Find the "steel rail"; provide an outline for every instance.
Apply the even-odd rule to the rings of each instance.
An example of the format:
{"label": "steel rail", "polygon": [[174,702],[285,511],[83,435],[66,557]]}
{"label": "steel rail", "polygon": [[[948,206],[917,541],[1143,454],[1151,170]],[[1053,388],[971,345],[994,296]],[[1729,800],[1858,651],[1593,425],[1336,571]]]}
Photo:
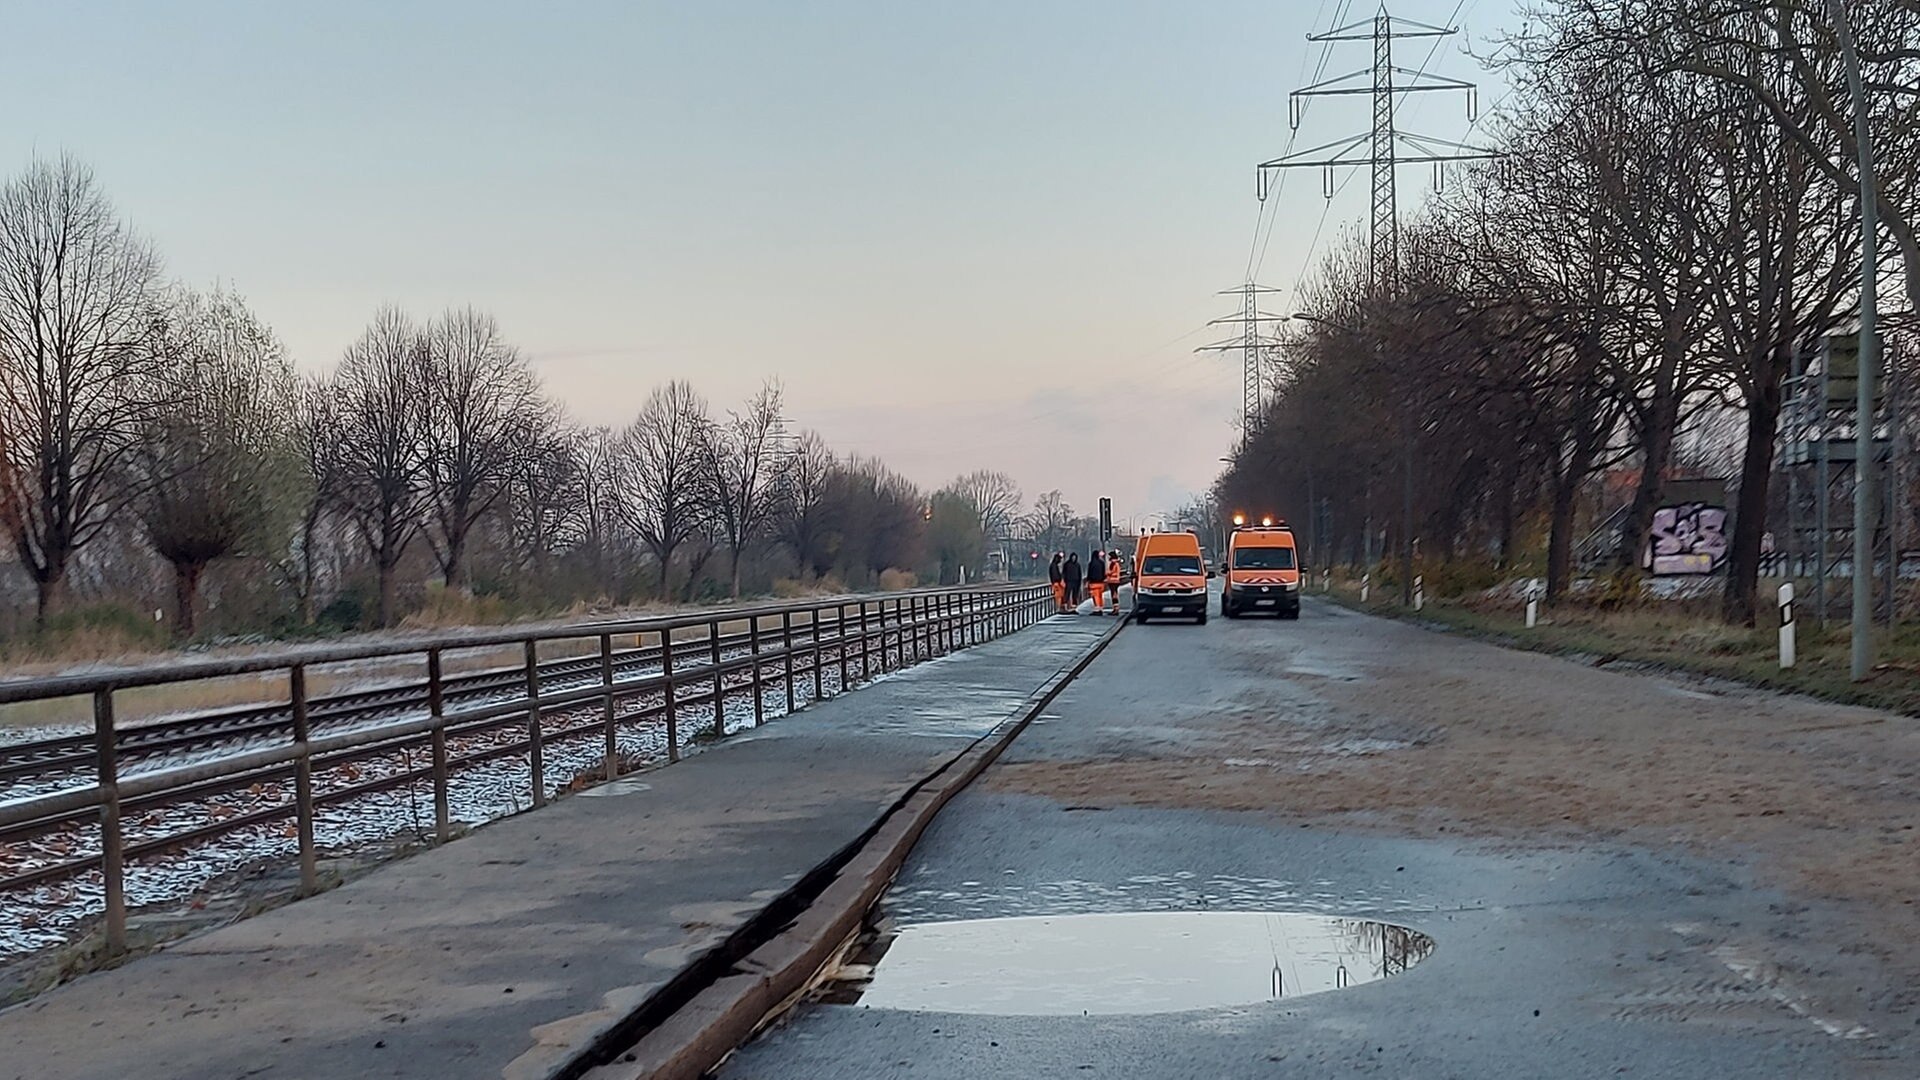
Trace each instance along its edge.
{"label": "steel rail", "polygon": [[[665,725],[665,761],[680,757],[683,724],[726,735],[728,701],[751,694],[753,724],[764,721],[766,696],[784,694],[790,710],[797,706],[796,683],[811,678],[810,702],[825,699],[824,670],[836,666],[841,692],[876,675],[1010,633],[1049,615],[1051,597],[1044,587],[973,587],[767,605],[664,618],[479,634],[457,634],[362,648],[303,648],[224,661],[92,673],[30,681],[0,684],[0,702],[91,694],[97,730],[87,745],[96,766],[93,784],[0,804],[0,843],[66,833],[98,820],[98,849],[0,878],[1,892],[99,873],[105,884],[107,950],[125,949],[125,876],[128,859],[147,857],[295,816],[303,892],[316,888],[314,817],[316,809],[431,780],[437,837],[450,837],[449,792],[456,774],[499,758],[525,757],[534,807],[584,773],[549,784],[543,770],[545,748],[601,735],[606,747],[598,773],[609,779],[619,774],[618,732],[636,725]],[[275,670],[288,676],[289,703],[260,707],[286,714],[288,722],[243,737],[290,736],[276,745],[252,746],[206,760],[121,776],[122,750],[137,760],[138,746],[122,747],[113,722],[115,692],[150,685]],[[304,696],[307,666],[376,657],[421,656],[430,674],[426,683],[357,693],[408,693],[406,704],[363,705],[356,716],[373,722],[332,733],[312,730],[315,718],[339,727],[352,713],[326,707],[352,694],[309,700]],[[158,835],[125,836],[125,821],[257,786],[282,782],[295,777],[295,798]],[[448,679],[440,675],[443,651],[514,643],[525,650],[525,664]],[[539,643],[569,639],[597,641],[599,654],[540,662]],[[346,765],[404,754],[400,768],[369,778],[330,775]],[[449,710],[449,700],[504,693],[507,697]],[[422,706],[427,713],[382,722],[379,714]],[[637,634],[636,649],[615,651],[612,639]],[[658,658],[657,670],[632,673],[647,662],[642,653]],[[237,737],[228,730],[211,743],[214,748]],[[474,678],[490,679],[485,690],[472,690]],[[421,749],[430,750],[427,764],[414,763]],[[745,632],[721,630],[745,621]]]}

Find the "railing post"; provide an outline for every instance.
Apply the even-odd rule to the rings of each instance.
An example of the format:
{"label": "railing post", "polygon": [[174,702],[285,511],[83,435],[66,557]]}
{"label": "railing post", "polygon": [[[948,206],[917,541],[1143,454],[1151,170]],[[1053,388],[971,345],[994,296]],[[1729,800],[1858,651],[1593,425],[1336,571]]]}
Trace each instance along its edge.
{"label": "railing post", "polygon": [[713,712],[714,722],[713,733],[716,738],[726,735],[724,723],[724,702],[725,690],[720,666],[722,662],[720,639],[720,624],[717,618],[709,622],[709,651],[713,688]]}
{"label": "railing post", "polygon": [[783,654],[783,664],[786,704],[786,712],[791,715],[795,710],[794,649],[791,610],[783,610],[781,614]]}
{"label": "railing post", "polygon": [[750,618],[749,643],[751,658],[750,681],[753,697],[754,727],[761,726],[764,722],[763,679],[760,656],[759,616],[755,615]]}
{"label": "railing post", "polygon": [[870,653],[871,639],[869,631],[868,614],[868,602],[863,599],[860,603],[859,625],[861,641],[861,678],[863,683],[871,680],[871,670]]}
{"label": "railing post", "polygon": [[537,808],[546,805],[543,743],[540,724],[539,691],[539,676],[537,660],[537,640],[529,638],[525,643],[525,680],[528,703],[527,712],[529,739],[529,760],[532,795],[532,805]]}
{"label": "railing post", "polygon": [[305,665],[295,664],[289,668],[289,691],[293,741],[300,751],[295,763],[295,801],[300,889],[301,895],[310,895],[318,890],[311,755],[308,745],[310,733]]}
{"label": "railing post", "polygon": [[605,692],[603,703],[604,740],[603,753],[603,777],[610,781],[617,778],[619,766],[617,739],[617,708],[614,690],[614,673],[611,634],[604,634],[599,636],[600,656],[600,672]]}
{"label": "railing post", "polygon": [[842,602],[836,605],[836,638],[841,692],[845,692],[849,685],[848,653],[846,604]]}
{"label": "railing post", "polygon": [[428,650],[428,700],[430,717],[433,721],[431,732],[431,749],[433,793],[437,840],[442,843],[451,841],[450,803],[448,753],[445,725],[442,656],[440,648],[433,648]]}
{"label": "railing post", "polygon": [[101,690],[94,693],[93,707],[97,760],[96,780],[100,795],[100,813],[102,864],[104,888],[106,949],[109,956],[119,956],[127,950],[126,909],[124,887],[124,852],[120,802],[117,781],[117,753],[112,690]]}
{"label": "railing post", "polygon": [[674,653],[671,629],[661,629],[661,660],[664,689],[663,707],[665,711],[669,762],[678,762],[680,755],[679,751],[674,669],[673,664]]}
{"label": "railing post", "polygon": [[820,607],[816,606],[811,609],[810,616],[811,646],[811,667],[813,687],[812,703],[817,703],[823,699],[823,683],[821,663]]}

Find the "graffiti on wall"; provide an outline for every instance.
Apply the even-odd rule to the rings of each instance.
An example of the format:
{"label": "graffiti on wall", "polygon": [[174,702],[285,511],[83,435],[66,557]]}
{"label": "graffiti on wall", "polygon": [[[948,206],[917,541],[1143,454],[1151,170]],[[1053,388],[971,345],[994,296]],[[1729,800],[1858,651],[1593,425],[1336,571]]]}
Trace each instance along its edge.
{"label": "graffiti on wall", "polygon": [[1661,507],[1655,511],[1651,527],[1649,569],[1656,575],[1685,574],[1708,574],[1719,570],[1726,558],[1729,545],[1727,531],[1728,511],[1723,507],[1701,502]]}

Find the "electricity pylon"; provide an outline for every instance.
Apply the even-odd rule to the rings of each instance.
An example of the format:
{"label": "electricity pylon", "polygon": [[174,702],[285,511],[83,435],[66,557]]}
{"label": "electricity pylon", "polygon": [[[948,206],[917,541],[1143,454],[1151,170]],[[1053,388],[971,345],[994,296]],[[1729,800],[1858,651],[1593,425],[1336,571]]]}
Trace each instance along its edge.
{"label": "electricity pylon", "polygon": [[[1392,17],[1383,6],[1374,17],[1308,37],[1311,42],[1373,41],[1373,66],[1300,88],[1290,95],[1290,126],[1297,132],[1303,112],[1303,100],[1311,97],[1371,94],[1374,120],[1369,131],[1259,164],[1257,194],[1263,202],[1269,190],[1269,172],[1287,168],[1318,167],[1324,170],[1323,192],[1329,200],[1334,194],[1334,171],[1341,167],[1372,166],[1371,277],[1377,289],[1389,289],[1398,276],[1395,167],[1404,163],[1433,163],[1437,183],[1446,162],[1494,158],[1494,152],[1462,143],[1397,130],[1394,112],[1401,97],[1411,93],[1452,90],[1465,92],[1469,122],[1477,116],[1477,88],[1470,83],[1393,65],[1393,41],[1409,39],[1448,37],[1458,31]],[[1363,146],[1369,150],[1366,157],[1352,156]]]}
{"label": "electricity pylon", "polygon": [[1262,324],[1277,324],[1285,317],[1261,311],[1257,305],[1260,295],[1283,291],[1249,282],[1235,289],[1221,291],[1218,295],[1239,295],[1243,300],[1240,314],[1210,321],[1209,325],[1239,325],[1241,329],[1238,337],[1198,347],[1195,352],[1219,352],[1238,351],[1242,354],[1243,374],[1243,392],[1240,421],[1242,430],[1241,443],[1242,448],[1261,422],[1268,362],[1280,344],[1277,334],[1262,332]]}

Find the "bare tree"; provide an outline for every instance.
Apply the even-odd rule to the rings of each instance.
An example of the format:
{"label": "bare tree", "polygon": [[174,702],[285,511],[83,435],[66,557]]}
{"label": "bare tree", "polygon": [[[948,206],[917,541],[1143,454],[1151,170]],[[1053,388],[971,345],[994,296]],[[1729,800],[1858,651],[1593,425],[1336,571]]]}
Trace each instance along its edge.
{"label": "bare tree", "polygon": [[831,554],[826,547],[827,534],[824,502],[837,462],[833,452],[817,432],[810,430],[800,433],[791,451],[783,456],[779,480],[780,492],[776,525],[780,537],[792,550],[803,571],[817,575],[825,573],[830,566]]}
{"label": "bare tree", "polygon": [[980,528],[986,539],[992,541],[1006,538],[1019,514],[1023,496],[1018,485],[1008,474],[982,469],[957,477],[945,490],[968,500],[978,511]]}
{"label": "bare tree", "polygon": [[467,588],[466,558],[469,536],[477,522],[504,496],[509,480],[551,424],[551,412],[523,355],[504,340],[494,317],[470,307],[449,310],[427,327],[426,472],[431,525],[426,534],[449,589]]}
{"label": "bare tree", "polygon": [[604,585],[612,575],[611,559],[622,540],[621,530],[624,516],[621,512],[619,472],[621,467],[619,439],[609,428],[597,427],[576,434],[572,449],[580,464],[580,544],[585,550],[595,581]]}
{"label": "bare tree", "polygon": [[726,421],[707,426],[706,458],[712,514],[730,556],[731,595],[737,599],[741,590],[741,555],[763,537],[778,500],[782,449],[782,390],[777,381],[769,381],[748,401],[743,411],[730,411]]}
{"label": "bare tree", "polygon": [[332,381],[316,377],[301,380],[296,390],[292,410],[291,441],[300,468],[281,482],[268,496],[282,524],[282,542],[274,547],[270,557],[283,582],[295,598],[301,626],[312,626],[316,616],[316,600],[323,575],[330,569],[329,554],[337,549],[338,517],[346,490],[344,416]]}
{"label": "bare tree", "polygon": [[557,427],[538,437],[513,471],[505,497],[507,529],[522,564],[544,581],[553,555],[580,539],[586,531],[589,490],[588,461],[581,452],[586,445],[579,431]]}
{"label": "bare tree", "polygon": [[153,352],[140,348],[159,261],[151,249],[124,226],[87,167],[65,156],[56,162],[38,162],[0,189],[0,441],[0,522],[37,590],[36,619],[42,624],[61,601],[71,561],[139,493],[128,477],[129,458],[151,411]]}
{"label": "bare tree", "polygon": [[1044,493],[1038,497],[1026,520],[1027,530],[1037,545],[1050,551],[1064,550],[1074,537],[1074,511],[1064,499],[1061,492],[1056,489]]}
{"label": "bare tree", "polygon": [[201,576],[207,566],[264,539],[269,494],[275,474],[293,467],[288,421],[295,399],[295,377],[279,342],[238,297],[226,292],[203,294],[181,289],[157,312],[149,338],[159,361],[160,404],[144,426],[138,457],[145,493],[143,518],[151,544],[175,570],[176,636],[190,639],[196,631],[196,604]]}
{"label": "bare tree", "polygon": [[700,532],[708,513],[706,453],[709,419],[705,402],[687,382],[676,380],[653,391],[634,422],[621,433],[616,451],[615,475],[622,517],[655,559],[658,567],[658,596],[666,598],[673,556]]}
{"label": "bare tree", "polygon": [[378,622],[391,627],[398,613],[397,574],[402,557],[422,526],[422,513],[428,498],[428,438],[426,432],[428,381],[427,341],[419,329],[398,309],[384,308],[346,353],[334,376],[342,420],[343,502],[378,572]]}

